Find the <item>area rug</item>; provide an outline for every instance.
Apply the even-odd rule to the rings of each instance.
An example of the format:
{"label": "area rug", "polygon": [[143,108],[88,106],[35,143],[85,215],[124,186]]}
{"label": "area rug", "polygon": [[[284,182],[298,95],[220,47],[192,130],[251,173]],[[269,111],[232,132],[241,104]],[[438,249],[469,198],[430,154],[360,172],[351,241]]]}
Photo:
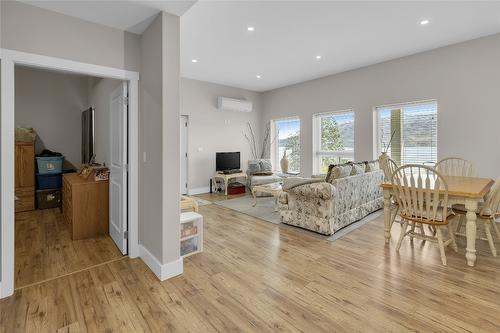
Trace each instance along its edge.
{"label": "area rug", "polygon": [[270,197],[257,197],[257,205],[253,208],[254,198],[247,196],[238,198],[216,202],[214,204],[228,208],[250,216],[255,217],[270,223],[277,224],[281,227],[293,229],[297,231],[306,233],[310,235],[331,241],[336,240],[344,236],[369,222],[379,217],[383,212],[378,211],[369,215],[361,220],[349,225],[330,236],[323,235],[304,229],[280,223],[280,213],[274,211],[274,198]]}

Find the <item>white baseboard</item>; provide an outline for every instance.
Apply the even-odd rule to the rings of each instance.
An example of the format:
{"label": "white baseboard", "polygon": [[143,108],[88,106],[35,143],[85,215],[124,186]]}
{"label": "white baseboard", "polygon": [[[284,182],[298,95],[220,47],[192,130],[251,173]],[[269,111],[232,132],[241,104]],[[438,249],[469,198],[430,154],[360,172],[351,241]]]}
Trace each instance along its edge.
{"label": "white baseboard", "polygon": [[210,192],[210,187],[200,187],[202,188],[197,188],[189,189],[188,192],[189,195],[194,195],[208,193]]}
{"label": "white baseboard", "polygon": [[179,275],[183,273],[183,258],[181,257],[175,261],[163,264],[142,245],[139,245],[140,257],[157,277],[160,281],[164,281],[175,276]]}

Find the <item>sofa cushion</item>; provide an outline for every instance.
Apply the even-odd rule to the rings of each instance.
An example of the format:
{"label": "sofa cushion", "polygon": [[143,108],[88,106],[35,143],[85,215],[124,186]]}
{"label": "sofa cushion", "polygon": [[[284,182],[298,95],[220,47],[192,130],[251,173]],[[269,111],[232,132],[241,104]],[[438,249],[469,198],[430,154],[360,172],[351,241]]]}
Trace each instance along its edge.
{"label": "sofa cushion", "polygon": [[282,181],[282,178],[278,176],[273,174],[274,175],[266,176],[252,176],[250,179],[250,187],[252,188],[253,186],[260,185],[268,184]]}
{"label": "sofa cushion", "polygon": [[346,164],[344,165],[340,165],[336,166],[333,168],[331,173],[332,181],[338,179],[344,178],[350,176],[352,169],[352,164]]}
{"label": "sofa cushion", "polygon": [[249,160],[248,163],[247,173],[248,175],[252,175],[256,173],[258,173],[262,171],[261,168],[260,160]]}

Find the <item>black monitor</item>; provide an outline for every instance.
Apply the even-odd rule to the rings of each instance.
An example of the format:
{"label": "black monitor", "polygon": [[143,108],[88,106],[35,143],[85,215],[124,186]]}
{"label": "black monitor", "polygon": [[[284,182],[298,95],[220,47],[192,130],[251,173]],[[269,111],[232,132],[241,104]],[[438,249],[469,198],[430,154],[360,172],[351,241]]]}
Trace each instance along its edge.
{"label": "black monitor", "polygon": [[240,169],[240,152],[217,152],[216,155],[216,171],[221,171],[236,170]]}

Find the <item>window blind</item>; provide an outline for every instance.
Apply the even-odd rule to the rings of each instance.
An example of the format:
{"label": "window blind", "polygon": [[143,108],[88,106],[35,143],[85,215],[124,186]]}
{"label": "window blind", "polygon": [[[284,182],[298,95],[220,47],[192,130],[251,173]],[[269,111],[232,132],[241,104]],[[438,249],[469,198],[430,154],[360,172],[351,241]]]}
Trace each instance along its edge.
{"label": "window blind", "polygon": [[414,103],[383,107],[376,108],[377,115],[378,147],[378,153],[385,151],[400,165],[413,163],[418,164],[437,163],[437,101],[430,101],[428,102]]}

